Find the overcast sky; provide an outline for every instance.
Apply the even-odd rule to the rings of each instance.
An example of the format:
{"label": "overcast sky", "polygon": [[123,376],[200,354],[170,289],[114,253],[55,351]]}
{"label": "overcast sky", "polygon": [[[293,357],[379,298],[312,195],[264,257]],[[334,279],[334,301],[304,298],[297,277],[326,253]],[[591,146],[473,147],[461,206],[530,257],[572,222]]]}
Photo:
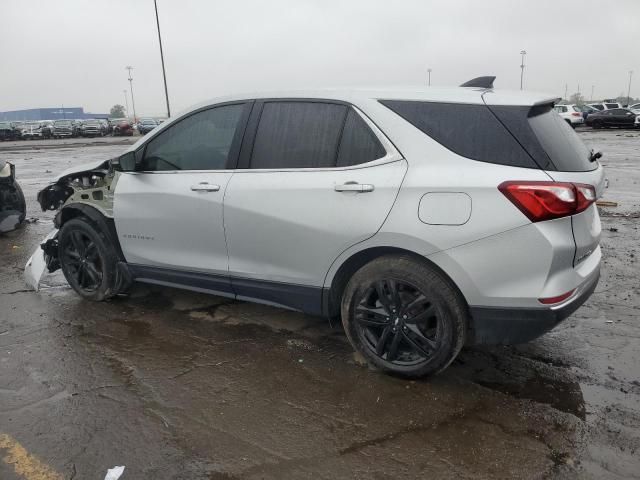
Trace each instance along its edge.
{"label": "overcast sky", "polygon": [[[174,112],[207,98],[245,91],[353,85],[374,86],[426,84],[427,68],[432,68],[432,86],[456,85],[478,75],[497,75],[496,88],[519,89],[521,49],[526,49],[525,88],[563,96],[566,83],[570,94],[579,89],[589,97],[594,84],[597,99],[626,93],[630,70],[636,71],[630,94],[640,97],[640,0],[599,1],[595,0],[539,0],[533,1],[479,0],[341,0],[158,0],[170,100]],[[133,66],[135,104],[138,116],[163,114],[165,106],[153,0],[2,0],[0,10],[0,111],[40,107],[81,106],[90,112],[107,112],[114,103],[124,104],[124,90],[129,88],[125,66]]]}

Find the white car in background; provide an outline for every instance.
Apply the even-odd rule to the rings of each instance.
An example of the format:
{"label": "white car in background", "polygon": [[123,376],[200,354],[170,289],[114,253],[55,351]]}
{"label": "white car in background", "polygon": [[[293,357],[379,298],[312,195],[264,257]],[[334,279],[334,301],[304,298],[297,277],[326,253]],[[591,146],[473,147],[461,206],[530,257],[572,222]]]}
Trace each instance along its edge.
{"label": "white car in background", "polygon": [[568,124],[574,128],[578,125],[583,125],[585,121],[583,115],[581,108],[576,105],[571,104],[569,105],[555,105],[554,109]]}
{"label": "white car in background", "polygon": [[636,104],[631,105],[627,108],[629,109],[634,113],[638,115],[640,115],[640,103],[636,103]]}

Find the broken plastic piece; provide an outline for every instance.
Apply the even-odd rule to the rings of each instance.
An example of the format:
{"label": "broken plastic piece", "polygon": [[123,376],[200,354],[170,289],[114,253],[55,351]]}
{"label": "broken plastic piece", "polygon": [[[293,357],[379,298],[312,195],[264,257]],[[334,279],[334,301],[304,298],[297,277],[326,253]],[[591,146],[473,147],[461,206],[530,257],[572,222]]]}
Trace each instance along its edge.
{"label": "broken plastic piece", "polygon": [[125,466],[115,466],[107,471],[107,473],[104,479],[105,480],[118,480],[124,471],[125,470]]}
{"label": "broken plastic piece", "polygon": [[[46,268],[47,268],[47,260],[45,257],[45,253],[39,244],[37,248],[29,259],[25,266],[24,274],[24,278],[27,285],[37,291],[39,290],[39,285]],[[55,229],[45,237],[43,244],[54,238],[57,234],[59,230]]]}

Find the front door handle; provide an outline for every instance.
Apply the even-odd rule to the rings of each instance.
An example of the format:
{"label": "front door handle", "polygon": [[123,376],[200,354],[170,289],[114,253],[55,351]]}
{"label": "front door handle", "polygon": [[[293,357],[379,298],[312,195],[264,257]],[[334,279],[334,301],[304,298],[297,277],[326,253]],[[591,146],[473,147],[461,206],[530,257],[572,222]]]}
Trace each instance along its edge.
{"label": "front door handle", "polygon": [[361,193],[370,192],[374,191],[374,185],[370,184],[362,184],[355,182],[348,182],[341,185],[336,185],[334,188],[336,192],[357,192]]}
{"label": "front door handle", "polygon": [[211,192],[215,192],[220,190],[220,186],[218,185],[211,184],[207,182],[201,182],[201,183],[194,185],[193,185],[189,188],[193,191]]}

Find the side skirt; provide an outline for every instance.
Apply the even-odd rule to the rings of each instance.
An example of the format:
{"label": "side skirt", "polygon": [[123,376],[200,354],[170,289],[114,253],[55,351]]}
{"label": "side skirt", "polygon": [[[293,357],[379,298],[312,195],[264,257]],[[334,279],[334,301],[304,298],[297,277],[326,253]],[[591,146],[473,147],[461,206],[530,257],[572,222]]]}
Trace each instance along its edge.
{"label": "side skirt", "polygon": [[166,268],[131,264],[126,264],[133,280],[140,282],[190,290],[205,293],[274,306],[302,312],[313,315],[324,316],[322,303],[323,287],[317,287],[234,277],[200,272],[175,270]]}

